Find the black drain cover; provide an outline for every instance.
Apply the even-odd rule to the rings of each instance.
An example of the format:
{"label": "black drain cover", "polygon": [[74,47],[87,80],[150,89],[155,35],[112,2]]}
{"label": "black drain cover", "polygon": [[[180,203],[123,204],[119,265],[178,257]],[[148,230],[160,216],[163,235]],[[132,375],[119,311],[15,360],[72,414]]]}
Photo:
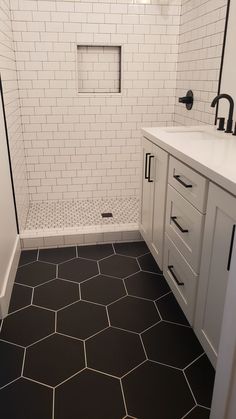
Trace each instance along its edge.
{"label": "black drain cover", "polygon": [[109,218],[113,217],[113,214],[111,213],[103,213],[101,214],[103,218]]}

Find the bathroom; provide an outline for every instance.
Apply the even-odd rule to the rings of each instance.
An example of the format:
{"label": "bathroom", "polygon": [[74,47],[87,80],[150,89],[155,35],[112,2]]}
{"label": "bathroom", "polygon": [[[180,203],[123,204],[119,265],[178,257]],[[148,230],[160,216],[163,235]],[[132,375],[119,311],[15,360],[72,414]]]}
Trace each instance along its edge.
{"label": "bathroom", "polygon": [[92,419],[183,419],[232,419],[236,413],[236,376],[235,372],[236,332],[234,321],[236,256],[234,237],[236,219],[236,172],[234,165],[236,115],[227,98],[218,98],[213,108],[211,101],[220,94],[229,94],[235,101],[234,48],[236,7],[232,0],[0,0],[1,139],[0,202],[0,380],[1,414],[4,419],[73,419],[78,417]]}

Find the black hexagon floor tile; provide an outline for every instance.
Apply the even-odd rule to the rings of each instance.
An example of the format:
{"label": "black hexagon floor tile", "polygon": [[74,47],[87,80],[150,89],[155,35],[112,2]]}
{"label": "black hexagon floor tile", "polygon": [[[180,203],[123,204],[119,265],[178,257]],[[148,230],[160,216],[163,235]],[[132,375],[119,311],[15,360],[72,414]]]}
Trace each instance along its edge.
{"label": "black hexagon floor tile", "polygon": [[101,244],[97,245],[81,246],[77,247],[79,257],[93,260],[98,261],[104,258],[114,254],[113,248],[111,244]]}
{"label": "black hexagon floor tile", "polygon": [[51,264],[46,263],[37,261],[27,265],[25,265],[19,268],[18,269],[16,276],[15,282],[21,284],[25,285],[24,284],[29,286],[34,287],[43,283],[47,282],[52,279],[56,277],[56,267]]}
{"label": "black hexagon floor tile", "polygon": [[160,317],[156,309],[154,302],[141,299],[135,297],[127,296],[116,302],[112,304],[108,307],[108,311],[110,320],[112,326],[120,327],[120,328],[140,333],[149,327],[160,321]]}
{"label": "black hexagon floor tile", "polygon": [[138,335],[122,330],[116,329],[110,327],[97,335],[86,341],[86,350],[88,367],[110,374],[117,377],[121,377],[136,366],[145,360],[145,356],[141,341]]}
{"label": "black hexagon floor tile", "polygon": [[102,274],[112,276],[119,278],[124,278],[137,272],[140,270],[138,265],[135,259],[125,256],[117,255],[113,255],[99,262],[100,270]]}
{"label": "black hexagon floor tile", "polygon": [[210,408],[211,404],[213,388],[214,385],[215,373],[214,369],[211,364],[206,355],[204,355],[197,360],[185,370],[186,375],[198,404],[206,407]]}
{"label": "black hexagon floor tile", "polygon": [[54,310],[58,310],[70,304],[79,300],[80,298],[79,288],[78,284],[73,283],[65,280],[56,279],[38,287],[34,291],[33,304],[50,309]]}
{"label": "black hexagon floor tile", "polygon": [[1,414],[2,418],[11,419],[48,419],[52,419],[52,413],[53,393],[52,389],[46,387],[23,378],[20,379],[9,385],[0,391],[0,396]]}
{"label": "black hexagon floor tile", "polygon": [[78,374],[74,377],[58,387],[55,394],[55,419],[62,419],[83,418],[90,419],[120,419],[125,416],[125,412],[122,394],[119,380],[87,369]]}
{"label": "black hexagon floor tile", "polygon": [[12,314],[5,318],[3,323],[2,328],[0,335],[0,339],[15,343],[22,346],[27,346],[48,335],[55,331],[55,315],[53,312],[36,307],[31,306]]}
{"label": "black hexagon floor tile", "polygon": [[204,408],[199,406],[196,406],[186,417],[185,415],[185,419],[209,419],[210,415],[210,410]]}
{"label": "black hexagon floor tile", "polygon": [[139,297],[146,298],[151,300],[155,300],[163,295],[164,295],[170,291],[170,289],[164,277],[153,273],[145,272],[141,271],[133,275],[126,279],[125,278],[125,283],[127,288],[128,294]]}
{"label": "black hexagon floor tile", "polygon": [[175,419],[183,417],[195,404],[187,383],[182,372],[175,369],[156,364],[150,361],[147,361],[122,379],[128,413],[132,416],[144,419],[155,419],[159,417],[163,419]]}
{"label": "black hexagon floor tile", "polygon": [[204,352],[196,336],[191,328],[171,323],[167,323],[162,321],[145,332],[142,335],[145,348],[149,359],[178,368],[183,369]]}
{"label": "black hexagon floor tile", "polygon": [[164,320],[189,326],[189,323],[186,318],[184,314],[176,300],[173,294],[174,293],[170,293],[156,301],[156,304],[161,315],[163,319]]}
{"label": "black hexagon floor tile", "polygon": [[85,366],[83,342],[57,334],[55,334],[33,345],[26,350],[26,354],[23,375],[34,380],[54,387],[73,375],[82,370]]}
{"label": "black hexagon floor tile", "polygon": [[6,342],[0,341],[0,372],[1,370],[0,377],[0,387],[2,387],[21,376],[22,365],[24,353],[24,349],[11,344]]}
{"label": "black hexagon floor tile", "polygon": [[142,270],[159,274],[162,274],[162,272],[151,254],[152,253],[148,253],[148,254],[142,256],[138,258],[139,263]]}
{"label": "black hexagon floor tile", "polygon": [[105,305],[109,304],[127,294],[126,293],[123,281],[117,278],[102,275],[93,278],[81,284],[81,298],[84,300],[90,301]]}
{"label": "black hexagon floor tile", "polygon": [[19,262],[19,266],[20,266],[33,262],[37,260],[38,250],[24,250],[26,251],[21,251],[20,259]]}
{"label": "black hexagon floor tile", "polygon": [[102,330],[108,326],[108,320],[105,307],[100,306],[95,304],[82,301],[80,301],[66,308],[59,311],[57,317],[57,331],[65,334],[71,336],[81,339],[85,339]]}
{"label": "black hexagon floor tile", "polygon": [[31,304],[32,294],[32,288],[18,284],[15,283],[13,287],[10,303],[9,309],[9,313],[11,313],[22,308],[27,306]]}
{"label": "black hexagon floor tile", "polygon": [[52,263],[57,264],[67,261],[76,257],[76,248],[74,247],[61,247],[63,248],[59,248],[43,249],[39,250],[39,260]]}
{"label": "black hexagon floor tile", "polygon": [[80,283],[87,279],[99,274],[97,263],[93,261],[77,258],[70,261],[60,264],[58,268],[58,277],[63,279],[72,281]]}
{"label": "black hexagon floor tile", "polygon": [[114,246],[116,253],[119,254],[134,257],[138,257],[144,255],[144,254],[149,252],[149,250],[145,242],[143,241],[139,241],[141,242],[135,242],[119,243],[115,243]]}

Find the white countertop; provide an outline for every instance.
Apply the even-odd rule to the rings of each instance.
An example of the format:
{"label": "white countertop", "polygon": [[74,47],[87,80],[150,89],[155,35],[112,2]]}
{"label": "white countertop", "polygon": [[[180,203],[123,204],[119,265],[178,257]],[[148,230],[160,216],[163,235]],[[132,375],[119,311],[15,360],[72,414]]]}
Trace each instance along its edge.
{"label": "white countertop", "polygon": [[151,127],[142,129],[143,135],[157,145],[198,172],[236,196],[236,137],[216,130],[215,126],[202,125],[187,127],[182,126],[176,127]]}

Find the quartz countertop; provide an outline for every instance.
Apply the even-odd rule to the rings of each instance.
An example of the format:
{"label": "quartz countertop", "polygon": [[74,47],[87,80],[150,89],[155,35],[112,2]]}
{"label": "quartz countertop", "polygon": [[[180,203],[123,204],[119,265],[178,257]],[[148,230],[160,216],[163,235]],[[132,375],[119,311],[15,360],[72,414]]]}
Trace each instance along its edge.
{"label": "quartz countertop", "polygon": [[236,136],[223,132],[217,131],[216,127],[202,125],[200,126],[190,126],[186,127],[182,126],[174,127],[151,127],[142,129],[143,136],[147,138],[160,147],[207,178],[220,186],[232,194],[236,196]]}

